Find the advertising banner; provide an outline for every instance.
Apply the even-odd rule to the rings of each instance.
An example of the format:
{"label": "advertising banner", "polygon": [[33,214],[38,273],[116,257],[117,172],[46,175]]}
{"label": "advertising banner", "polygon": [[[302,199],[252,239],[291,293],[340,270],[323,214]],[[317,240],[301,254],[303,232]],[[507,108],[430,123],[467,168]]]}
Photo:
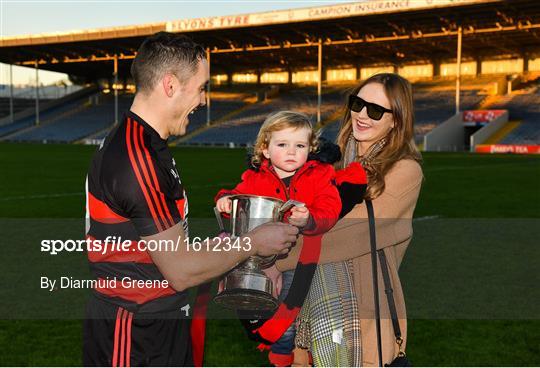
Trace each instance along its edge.
{"label": "advertising banner", "polygon": [[525,154],[540,154],[540,145],[513,145],[497,144],[492,145],[476,145],[476,153],[502,153]]}
{"label": "advertising banner", "polygon": [[166,26],[166,30],[170,32],[183,32],[240,27],[307,21],[338,18],[403,11],[445,7],[478,3],[485,0],[397,0],[378,0],[374,1],[369,1],[308,8],[294,9],[279,11],[238,15],[209,17],[192,19],[184,19],[167,22]]}
{"label": "advertising banner", "polygon": [[503,114],[506,110],[467,110],[463,112],[463,122],[465,126],[471,126],[484,125],[494,120]]}

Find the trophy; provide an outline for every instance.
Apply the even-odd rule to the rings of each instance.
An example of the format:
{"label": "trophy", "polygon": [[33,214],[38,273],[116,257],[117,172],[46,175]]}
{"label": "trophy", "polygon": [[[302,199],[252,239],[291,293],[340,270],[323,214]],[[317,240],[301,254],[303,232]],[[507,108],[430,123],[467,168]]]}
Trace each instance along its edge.
{"label": "trophy", "polygon": [[[225,275],[223,279],[223,290],[213,298],[215,302],[229,309],[255,311],[271,311],[277,308],[279,302],[272,295],[273,286],[271,280],[260,270],[270,266],[275,260],[277,255],[266,257],[252,256]],[[230,197],[232,204],[232,209],[230,221],[231,229],[230,233],[233,240],[242,236],[258,226],[268,222],[277,222],[282,220],[284,214],[294,206],[303,206],[303,203],[292,200],[285,202],[275,198],[252,195],[235,195]],[[221,231],[225,230],[220,214],[215,207],[216,216]]]}

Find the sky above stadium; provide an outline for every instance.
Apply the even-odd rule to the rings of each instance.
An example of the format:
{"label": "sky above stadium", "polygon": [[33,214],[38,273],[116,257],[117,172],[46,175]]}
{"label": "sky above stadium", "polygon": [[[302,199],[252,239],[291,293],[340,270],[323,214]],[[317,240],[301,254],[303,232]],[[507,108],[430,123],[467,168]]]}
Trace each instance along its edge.
{"label": "sky above stadium", "polygon": [[[345,1],[299,1],[223,0],[203,1],[159,0],[155,1],[119,0],[94,0],[90,1],[62,0],[45,1],[37,0],[0,0],[0,36],[12,36],[54,32],[141,24],[174,20],[214,16],[260,12],[352,2],[351,0]],[[35,79],[35,70],[27,68],[13,67],[14,84],[32,84]],[[61,73],[40,72],[40,81],[44,84],[50,84],[67,77]],[[0,84],[9,84],[9,68],[4,64],[0,64]]]}

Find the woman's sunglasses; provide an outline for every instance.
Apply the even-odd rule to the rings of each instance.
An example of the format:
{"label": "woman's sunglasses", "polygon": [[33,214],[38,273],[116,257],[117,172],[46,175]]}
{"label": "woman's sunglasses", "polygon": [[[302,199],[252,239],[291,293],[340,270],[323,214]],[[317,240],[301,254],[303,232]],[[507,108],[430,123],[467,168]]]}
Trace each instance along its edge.
{"label": "woman's sunglasses", "polygon": [[365,106],[367,109],[367,114],[371,119],[376,120],[380,120],[385,112],[392,113],[392,110],[388,109],[376,104],[368,102],[359,97],[355,95],[349,95],[348,108],[352,111],[359,113]]}

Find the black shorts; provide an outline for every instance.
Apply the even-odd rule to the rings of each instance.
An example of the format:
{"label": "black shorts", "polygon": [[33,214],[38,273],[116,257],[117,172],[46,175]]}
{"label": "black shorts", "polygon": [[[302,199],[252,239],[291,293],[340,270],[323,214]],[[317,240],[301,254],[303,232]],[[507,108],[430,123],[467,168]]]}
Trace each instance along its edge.
{"label": "black shorts", "polygon": [[83,329],[83,366],[110,366],[114,367],[127,366],[193,366],[192,350],[190,334],[190,321],[181,310],[159,314],[156,319],[156,315],[129,312],[125,309],[92,296],[88,304]]}

